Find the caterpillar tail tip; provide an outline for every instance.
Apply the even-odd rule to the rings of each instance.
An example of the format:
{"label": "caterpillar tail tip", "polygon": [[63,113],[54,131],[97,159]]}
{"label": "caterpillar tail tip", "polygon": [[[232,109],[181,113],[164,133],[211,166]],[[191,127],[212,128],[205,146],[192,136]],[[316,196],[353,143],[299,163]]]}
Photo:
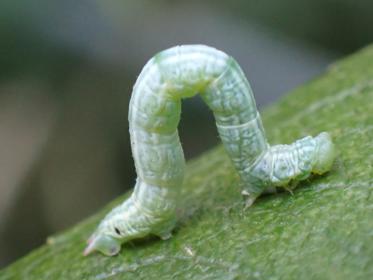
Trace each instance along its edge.
{"label": "caterpillar tail tip", "polygon": [[331,169],[336,155],[335,147],[332,141],[330,134],[326,132],[323,132],[318,135],[314,138],[317,142],[318,149],[317,152],[316,161],[312,170],[313,173],[318,174],[320,175],[325,173]]}

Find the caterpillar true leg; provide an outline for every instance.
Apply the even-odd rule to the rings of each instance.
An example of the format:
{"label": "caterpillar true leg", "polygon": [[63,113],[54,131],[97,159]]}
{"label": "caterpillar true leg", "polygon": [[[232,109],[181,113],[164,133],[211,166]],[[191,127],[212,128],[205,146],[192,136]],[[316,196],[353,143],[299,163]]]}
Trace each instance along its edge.
{"label": "caterpillar true leg", "polygon": [[123,242],[151,234],[157,235],[164,239],[169,238],[176,221],[175,209],[183,179],[185,161],[177,130],[180,116],[181,100],[199,93],[213,112],[219,133],[225,148],[240,176],[243,189],[249,205],[267,188],[274,186],[286,186],[291,181],[298,181],[306,178],[312,173],[324,173],[330,169],[334,158],[334,149],[329,135],[325,132],[314,138],[308,136],[290,145],[269,146],[267,142],[262,124],[249,83],[236,61],[224,53],[213,48],[201,45],[190,45],[170,48],[158,54],[147,63],[136,82],[130,104],[129,119],[132,150],[138,177],[132,196],[122,204],[115,208],[105,217],[89,240],[85,255],[97,250],[107,255],[114,255],[118,253]]}

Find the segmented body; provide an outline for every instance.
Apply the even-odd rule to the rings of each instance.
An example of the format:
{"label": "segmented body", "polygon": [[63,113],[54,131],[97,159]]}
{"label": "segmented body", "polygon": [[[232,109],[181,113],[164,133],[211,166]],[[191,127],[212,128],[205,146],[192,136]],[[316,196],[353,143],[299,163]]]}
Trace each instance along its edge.
{"label": "segmented body", "polygon": [[289,145],[270,146],[267,142],[259,113],[257,109],[251,88],[242,70],[233,58],[213,48],[201,45],[190,45],[170,48],[154,56],[145,66],[136,82],[130,103],[129,118],[132,151],[138,176],[134,192],[130,198],[107,215],[91,238],[85,254],[98,250],[108,255],[116,254],[120,249],[120,244],[128,240],[151,234],[157,235],[163,238],[168,238],[176,222],[175,209],[183,180],[185,161],[177,130],[181,109],[181,99],[194,96],[199,92],[214,115],[218,131],[227,152],[240,176],[244,194],[248,196],[249,205],[269,186],[287,186],[291,180],[298,181],[306,178],[312,173],[323,173],[330,169],[334,156],[332,143],[328,134],[324,132],[315,138],[307,137]]}

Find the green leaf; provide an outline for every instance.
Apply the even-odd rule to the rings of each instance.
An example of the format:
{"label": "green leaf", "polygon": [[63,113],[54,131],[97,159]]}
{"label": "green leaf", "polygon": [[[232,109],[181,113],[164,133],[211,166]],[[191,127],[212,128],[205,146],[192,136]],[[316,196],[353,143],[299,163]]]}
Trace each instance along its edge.
{"label": "green leaf", "polygon": [[99,254],[83,257],[82,253],[86,240],[101,218],[113,204],[117,204],[123,197],[117,200],[93,217],[79,224],[66,232],[48,239],[47,244],[14,263],[0,272],[0,279],[163,279],[373,279],[373,191],[373,47],[370,47],[330,67],[328,72],[316,80],[294,91],[262,113],[265,128],[271,143],[289,143],[298,138],[309,134],[314,135],[322,131],[329,131],[332,135],[339,153],[333,169],[327,174],[302,182],[293,195],[286,192],[261,198],[249,209],[244,210],[244,202],[240,194],[238,178],[221,146],[188,163],[180,211],[180,221],[173,237],[167,241],[151,238],[126,244],[118,257],[106,257]]}

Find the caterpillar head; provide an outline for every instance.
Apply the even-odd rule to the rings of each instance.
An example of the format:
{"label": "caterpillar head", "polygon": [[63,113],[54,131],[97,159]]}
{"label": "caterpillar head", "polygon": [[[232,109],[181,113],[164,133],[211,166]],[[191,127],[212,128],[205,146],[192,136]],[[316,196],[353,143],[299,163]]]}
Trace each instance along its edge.
{"label": "caterpillar head", "polygon": [[118,254],[120,250],[121,246],[121,244],[119,240],[107,234],[95,234],[91,236],[91,237],[88,241],[88,245],[84,251],[84,256],[86,256],[91,253],[95,251],[98,251],[104,254],[104,255],[111,256]]}
{"label": "caterpillar head", "polygon": [[88,244],[83,253],[86,256],[94,251],[98,251],[108,256],[112,256],[118,254],[121,248],[121,245],[124,241],[125,236],[120,232],[118,228],[114,226],[112,222],[108,222],[108,220],[103,220],[102,222],[96,230],[87,241]]}
{"label": "caterpillar head", "polygon": [[322,174],[326,172],[331,169],[334,159],[336,155],[335,149],[330,136],[328,133],[324,132],[321,133],[315,137],[317,150],[315,163],[313,167],[312,172],[318,174]]}

